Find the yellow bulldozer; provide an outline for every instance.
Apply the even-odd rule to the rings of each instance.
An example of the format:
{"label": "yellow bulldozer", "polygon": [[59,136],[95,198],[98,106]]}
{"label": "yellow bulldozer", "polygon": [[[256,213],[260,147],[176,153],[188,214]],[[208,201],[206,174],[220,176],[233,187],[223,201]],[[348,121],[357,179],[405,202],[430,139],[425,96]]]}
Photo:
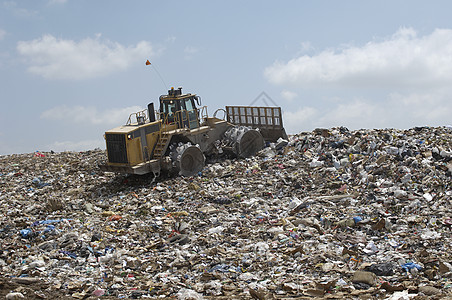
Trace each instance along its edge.
{"label": "yellow bulldozer", "polygon": [[[157,178],[162,172],[175,173],[184,176],[193,176],[202,170],[205,164],[206,156],[213,156],[228,153],[243,158],[254,155],[265,146],[265,142],[273,142],[280,138],[288,139],[282,121],[281,107],[228,106],[215,112],[213,117],[208,117],[207,106],[201,106],[201,98],[195,94],[182,94],[182,88],[175,89],[171,88],[166,95],[159,96],[159,110],[155,111],[153,103],[148,104],[147,109],[131,114],[125,125],[106,131],[104,136],[106,143],[108,162],[100,166],[101,170],[112,172],[136,174],[142,175],[152,172]],[[223,119],[217,118],[217,113],[223,111]]]}

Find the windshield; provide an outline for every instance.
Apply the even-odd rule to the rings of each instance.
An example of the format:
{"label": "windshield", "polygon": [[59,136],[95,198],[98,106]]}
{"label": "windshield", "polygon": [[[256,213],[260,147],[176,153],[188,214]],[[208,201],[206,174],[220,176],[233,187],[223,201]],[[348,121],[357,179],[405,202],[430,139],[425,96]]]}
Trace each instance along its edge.
{"label": "windshield", "polygon": [[170,101],[163,101],[162,106],[163,117],[165,118],[168,123],[170,123],[174,122],[174,118],[176,111],[180,110],[177,107],[177,101],[173,100],[168,100]]}

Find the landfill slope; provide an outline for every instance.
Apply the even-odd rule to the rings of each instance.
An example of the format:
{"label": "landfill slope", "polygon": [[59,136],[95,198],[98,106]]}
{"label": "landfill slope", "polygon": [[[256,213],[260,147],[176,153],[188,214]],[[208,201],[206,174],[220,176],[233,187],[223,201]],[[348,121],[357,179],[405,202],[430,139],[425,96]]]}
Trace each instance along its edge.
{"label": "landfill slope", "polygon": [[340,299],[439,299],[452,297],[452,202],[452,129],[448,127],[418,127],[407,130],[383,129],[349,131],[342,127],[300,133],[270,145],[250,159],[228,159],[207,164],[199,175],[192,177],[153,178],[149,176],[131,176],[100,172],[98,164],[105,162],[106,152],[101,150],[56,153],[46,152],[0,156],[0,203],[2,208],[0,222],[0,296],[9,299],[118,299],[171,297],[177,299],[308,299],[317,298]]}

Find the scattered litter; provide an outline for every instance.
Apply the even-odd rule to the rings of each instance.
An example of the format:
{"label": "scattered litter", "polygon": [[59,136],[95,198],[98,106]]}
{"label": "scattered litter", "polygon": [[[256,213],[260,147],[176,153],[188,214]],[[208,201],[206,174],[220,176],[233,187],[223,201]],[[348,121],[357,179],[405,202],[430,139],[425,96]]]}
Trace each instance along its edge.
{"label": "scattered litter", "polygon": [[405,299],[421,296],[450,297],[452,292],[452,234],[452,132],[449,127],[418,127],[407,130],[384,129],[351,131],[343,127],[301,133],[269,145],[254,157],[210,162],[197,176],[152,179],[152,175],[136,176],[100,172],[98,166],[106,157],[102,150],[55,153],[40,152],[0,156],[0,202],[2,209],[0,224],[0,270],[3,275],[0,294],[7,299],[35,298],[46,299],[70,297],[77,299],[100,297],[124,299],[139,298],[211,299],[218,297],[248,299],[307,298],[311,297]]}

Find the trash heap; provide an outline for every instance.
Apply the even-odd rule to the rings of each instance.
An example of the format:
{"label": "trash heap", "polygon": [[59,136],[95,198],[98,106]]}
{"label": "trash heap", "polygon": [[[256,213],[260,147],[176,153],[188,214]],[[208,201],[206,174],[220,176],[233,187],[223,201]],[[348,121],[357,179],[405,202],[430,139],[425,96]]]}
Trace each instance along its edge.
{"label": "trash heap", "polygon": [[350,131],[341,127],[300,133],[270,145],[250,159],[230,159],[208,164],[196,177],[159,178],[101,173],[96,165],[105,161],[105,151],[67,152],[60,153],[40,152],[0,157],[1,206],[0,233],[0,268],[2,276],[0,294],[8,299],[164,298],[185,299],[309,299],[313,298],[348,299],[437,299],[452,297],[452,186],[452,127],[418,127],[407,130],[383,129]]}

